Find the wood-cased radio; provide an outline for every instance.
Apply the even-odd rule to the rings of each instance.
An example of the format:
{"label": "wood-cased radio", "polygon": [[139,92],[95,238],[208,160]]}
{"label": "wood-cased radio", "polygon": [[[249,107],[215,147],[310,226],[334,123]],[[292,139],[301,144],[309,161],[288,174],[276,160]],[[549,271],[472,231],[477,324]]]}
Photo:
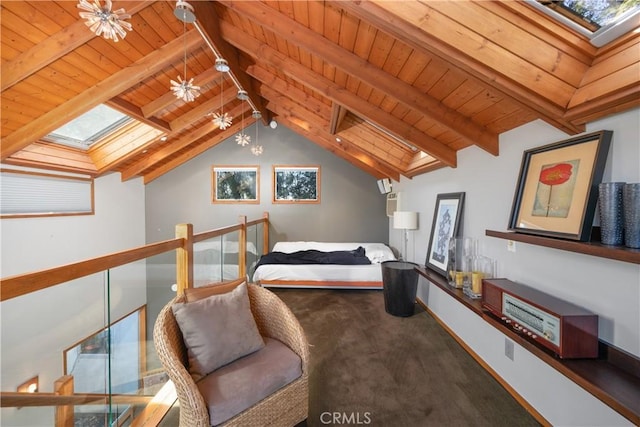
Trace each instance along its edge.
{"label": "wood-cased radio", "polygon": [[525,285],[513,282],[507,279],[483,279],[482,306],[523,336],[538,343],[551,350],[561,358],[598,358],[598,316],[590,311]]}

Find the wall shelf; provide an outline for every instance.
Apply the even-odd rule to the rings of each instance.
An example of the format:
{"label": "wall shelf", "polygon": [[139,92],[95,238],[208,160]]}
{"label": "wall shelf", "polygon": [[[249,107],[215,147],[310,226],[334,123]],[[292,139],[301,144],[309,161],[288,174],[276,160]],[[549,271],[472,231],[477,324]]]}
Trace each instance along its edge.
{"label": "wall shelf", "polygon": [[609,246],[601,244],[599,241],[583,242],[566,240],[513,232],[506,232],[491,230],[486,230],[485,234],[488,236],[546,247],[552,248],[610,259],[636,264],[640,264],[640,249],[634,249],[621,246]]}
{"label": "wall shelf", "polygon": [[[455,299],[512,340],[516,342],[549,365],[582,387],[635,424],[640,426],[640,360],[632,355],[600,341],[599,348],[599,357],[595,359],[560,359],[549,350],[522,335],[506,325],[487,311],[483,310],[480,300],[472,299],[463,294],[462,290],[450,287],[442,276],[424,267],[415,267],[419,274]],[[506,236],[512,233],[498,233]]]}

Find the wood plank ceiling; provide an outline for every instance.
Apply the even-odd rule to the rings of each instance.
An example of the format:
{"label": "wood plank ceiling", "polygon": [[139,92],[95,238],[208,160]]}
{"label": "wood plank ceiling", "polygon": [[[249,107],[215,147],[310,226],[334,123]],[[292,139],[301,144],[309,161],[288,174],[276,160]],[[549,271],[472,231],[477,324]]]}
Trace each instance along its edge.
{"label": "wood plank ceiling", "polygon": [[[235,80],[248,92],[265,125],[273,119],[378,178],[411,177],[443,167],[457,167],[457,152],[474,144],[492,155],[499,155],[498,135],[538,118],[572,135],[584,131],[586,122],[640,105],[640,31],[636,29],[600,49],[524,2],[504,1],[461,2],[445,1],[192,1],[198,22],[185,25],[173,15],[174,1],[114,1],[114,9],[125,8],[134,29],[118,43],[95,36],[79,17],[75,1],[1,1],[1,162],[97,175],[118,171],[124,180],[142,176],[145,184],[234,135],[255,121],[250,103],[237,100]],[[147,125],[130,127],[84,151],[43,141],[45,135],[86,111],[104,102]],[[203,89],[200,97],[189,103],[174,98],[169,82],[183,76],[185,50],[187,55],[187,76]],[[234,118],[232,126],[222,131],[212,123],[210,114],[222,109]],[[233,77],[214,70],[215,50],[230,63]]]}

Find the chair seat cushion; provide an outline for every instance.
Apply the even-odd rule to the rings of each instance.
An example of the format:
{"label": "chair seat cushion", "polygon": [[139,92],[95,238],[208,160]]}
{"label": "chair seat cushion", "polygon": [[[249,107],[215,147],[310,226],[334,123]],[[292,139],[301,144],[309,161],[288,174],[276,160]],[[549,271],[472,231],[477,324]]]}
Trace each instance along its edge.
{"label": "chair seat cushion", "polygon": [[260,350],[237,360],[212,372],[197,383],[198,388],[208,406],[211,426],[221,424],[252,406],[302,375],[301,358],[280,341],[270,338],[264,338],[265,346]]}

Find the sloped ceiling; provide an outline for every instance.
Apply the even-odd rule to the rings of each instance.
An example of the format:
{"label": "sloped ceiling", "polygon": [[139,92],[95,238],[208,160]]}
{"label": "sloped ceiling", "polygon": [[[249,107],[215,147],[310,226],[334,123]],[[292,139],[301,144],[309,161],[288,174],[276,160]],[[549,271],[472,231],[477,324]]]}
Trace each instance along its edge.
{"label": "sloped ceiling", "polygon": [[[173,15],[174,1],[114,1],[114,8],[125,8],[134,30],[118,43],[95,36],[79,17],[75,1],[1,1],[1,159],[3,163],[79,172],[96,176],[118,170],[124,180],[139,176],[147,183],[241,131],[254,121],[251,104],[236,99],[237,83],[247,91],[265,126],[271,118],[378,178],[411,177],[443,167],[457,167],[457,151],[474,144],[493,155],[499,155],[498,134],[539,118],[569,134],[582,133],[586,122],[640,105],[640,32],[637,28],[604,47],[594,48],[586,38],[562,26],[525,2],[505,1],[460,2],[434,1],[192,1],[198,22],[185,25]],[[137,118],[148,127],[127,129],[85,151],[44,142],[41,137],[102,102]],[[185,50],[187,59],[186,75],[202,88],[201,96],[189,103],[176,99],[170,90],[170,81],[183,76]],[[222,131],[212,123],[210,114],[224,110],[234,118],[232,126]],[[217,53],[230,63],[232,75],[221,74],[213,69]]]}

